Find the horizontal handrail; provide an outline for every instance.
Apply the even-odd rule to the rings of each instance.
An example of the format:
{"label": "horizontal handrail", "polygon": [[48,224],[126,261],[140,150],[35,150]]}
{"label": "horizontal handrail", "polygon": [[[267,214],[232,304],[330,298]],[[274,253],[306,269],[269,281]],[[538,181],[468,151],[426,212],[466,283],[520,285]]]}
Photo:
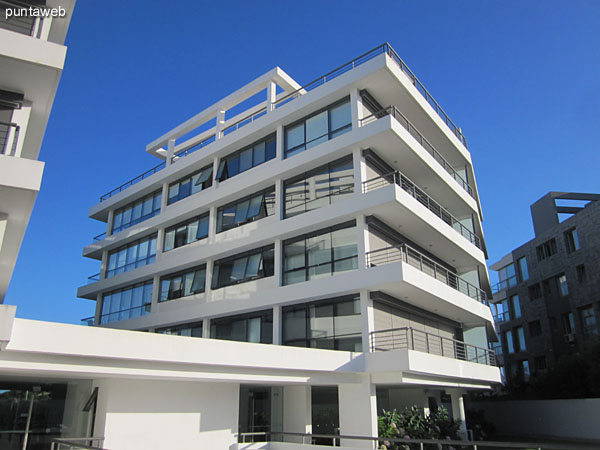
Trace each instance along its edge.
{"label": "horizontal handrail", "polygon": [[104,201],[114,195],[143,180],[149,177],[160,170],[166,166],[166,162],[162,162],[147,171],[124,183],[118,187],[100,197],[100,202]]}
{"label": "horizontal handrail", "polygon": [[396,119],[423,148],[431,154],[434,158],[459,184],[459,185],[473,197],[474,197],[473,189],[454,168],[435,148],[423,135],[406,117],[396,106],[391,105],[359,120],[359,125],[363,126],[385,116],[390,115]]}
{"label": "horizontal handrail", "polygon": [[496,355],[492,350],[466,343],[462,341],[415,329],[412,327],[403,327],[393,329],[377,330],[370,333],[370,352],[395,350],[400,349],[409,349],[450,358],[492,366],[496,366]]}
{"label": "horizontal handrail", "polygon": [[500,313],[493,316],[494,322],[496,323],[500,323],[511,320],[510,317],[510,315],[508,311],[502,313]]}
{"label": "horizontal handrail", "polygon": [[92,317],[89,317],[81,319],[81,324],[83,325],[90,326],[94,326],[95,316],[90,316]]}
{"label": "horizontal handrail", "polygon": [[[52,439],[51,444],[51,450],[59,450],[65,446],[70,449],[75,450],[85,449],[86,450],[108,450],[103,448],[91,445],[91,443],[98,442],[96,443],[101,444],[106,439],[103,437],[89,437],[87,438],[76,438],[56,439]],[[84,443],[86,442],[90,442],[90,445]]]}
{"label": "horizontal handrail", "polygon": [[198,143],[195,144],[189,147],[174,154],[172,158],[172,162],[176,161],[180,158],[184,157],[206,146],[216,140],[216,134],[212,134]]}
{"label": "horizontal handrail", "polygon": [[96,273],[96,274],[89,276],[88,275],[87,281],[88,279],[88,284],[93,283],[91,282],[96,282],[100,280],[100,273]]}
{"label": "horizontal handrail", "polygon": [[223,135],[227,135],[236,130],[250,123],[263,116],[267,113],[267,108],[266,106],[251,114],[228,126],[222,130]]}
{"label": "horizontal handrail", "polygon": [[93,237],[93,240],[98,241],[103,240],[106,236],[106,234],[108,233],[104,232],[98,235]]}
{"label": "horizontal handrail", "polygon": [[[417,445],[422,449],[425,444],[433,444],[440,447],[452,445],[456,448],[461,447],[470,447],[474,449],[491,447],[510,450],[525,449],[550,450],[570,450],[573,448],[562,445],[553,443],[531,442],[526,443],[522,442],[482,441],[439,439],[418,439],[394,438],[331,434],[320,434],[289,432],[269,431],[271,432],[257,433],[265,436],[265,442],[278,441],[284,441],[285,437],[292,437],[301,438],[301,443],[310,445],[314,439],[331,439],[335,447],[339,440],[354,440],[372,442],[382,442],[386,441],[391,443],[408,444],[413,444]],[[256,433],[237,433],[238,440],[256,434]]]}
{"label": "horizontal handrail", "polygon": [[[20,127],[18,124],[11,122],[4,122],[0,121],[0,154],[8,156],[16,156],[16,149],[20,132]],[[11,129],[14,130],[11,134]]]}
{"label": "horizontal handrail", "polygon": [[483,290],[475,286],[416,250],[405,244],[398,245],[367,252],[366,257],[367,268],[401,261],[407,263],[412,266],[455,289],[482,303],[487,305],[486,295]]}
{"label": "horizontal handrail", "polygon": [[368,180],[363,182],[363,192],[367,192],[390,184],[395,183],[421,203],[437,216],[449,225],[456,231],[476,246],[481,249],[481,243],[479,237],[465,226],[444,207],[438,203],[401,172],[395,171]]}
{"label": "horizontal handrail", "polygon": [[[121,314],[136,310],[140,310],[143,312],[149,312],[149,309],[151,305],[151,303],[148,303],[130,308],[117,311],[111,312],[105,314],[101,314],[100,319],[100,324],[104,323],[102,319],[115,315],[117,315],[117,319],[109,320],[108,319],[106,323],[108,323],[119,320],[118,318]],[[122,319],[125,320],[127,319]]]}
{"label": "horizontal handrail", "polygon": [[497,293],[510,287],[516,286],[517,282],[517,278],[516,275],[514,275],[510,277],[497,283],[492,286],[492,293]]}

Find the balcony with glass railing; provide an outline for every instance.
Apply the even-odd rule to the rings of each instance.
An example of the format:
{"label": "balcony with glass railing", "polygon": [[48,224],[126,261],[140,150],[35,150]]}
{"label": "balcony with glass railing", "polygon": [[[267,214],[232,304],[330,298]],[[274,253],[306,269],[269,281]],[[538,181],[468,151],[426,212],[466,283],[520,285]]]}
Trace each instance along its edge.
{"label": "balcony with glass railing", "polygon": [[517,285],[517,279],[516,275],[514,275],[506,279],[500,281],[492,286],[492,293],[495,294],[507,289],[510,287],[513,287]]}

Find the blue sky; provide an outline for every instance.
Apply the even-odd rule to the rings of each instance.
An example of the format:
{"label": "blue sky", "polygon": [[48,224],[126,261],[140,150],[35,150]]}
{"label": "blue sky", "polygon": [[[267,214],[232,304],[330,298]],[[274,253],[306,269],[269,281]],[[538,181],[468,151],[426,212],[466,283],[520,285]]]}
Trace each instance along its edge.
{"label": "blue sky", "polygon": [[528,206],[550,190],[600,192],[598,181],[600,128],[600,1],[405,1],[237,1],[212,2],[184,1],[105,2],[78,0],[67,38],[68,56],[39,158],[47,163],[43,181],[5,302],[18,305],[18,317],[74,323],[93,314],[94,302],[76,298],[76,289],[99,270],[99,262],[82,258],[82,248],[106,228],[104,224],[87,218],[87,212],[99,196],[158,163],[143,151],[147,143],[278,64],[302,85],[388,40],[468,138],[483,207],[485,235],[491,263],[534,236]]}

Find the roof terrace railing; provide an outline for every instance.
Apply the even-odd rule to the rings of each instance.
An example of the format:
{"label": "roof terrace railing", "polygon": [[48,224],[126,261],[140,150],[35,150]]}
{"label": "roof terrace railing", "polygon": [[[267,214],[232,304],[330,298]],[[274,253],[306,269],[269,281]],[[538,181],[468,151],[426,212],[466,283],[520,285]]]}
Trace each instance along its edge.
{"label": "roof terrace railing", "polygon": [[365,193],[393,183],[399,186],[445,222],[457,232],[467,239],[473,244],[481,249],[481,242],[478,236],[466,227],[445,208],[438,203],[427,194],[414,183],[399,171],[395,171],[371,179],[363,182],[363,192]]}
{"label": "roof terrace railing", "polygon": [[450,287],[482,303],[487,305],[486,292],[465,280],[421,253],[405,244],[396,245],[368,252],[366,256],[366,261],[367,267],[372,267],[397,262],[405,262],[439,281],[443,282]]}
{"label": "roof terrace railing", "polygon": [[492,350],[480,347],[450,338],[415,329],[411,327],[402,327],[393,329],[377,330],[370,333],[370,351],[372,352],[405,349],[418,351],[427,353],[485,365],[496,366],[496,355]]}
{"label": "roof terrace railing", "polygon": [[[411,79],[412,83],[451,130],[466,147],[466,140],[461,131],[452,121],[418,79],[398,55],[389,43],[385,43],[333,70],[275,101],[272,105],[274,110],[328,82],[372,59],[381,54],[388,54],[398,65],[403,72]],[[165,162],[125,183],[100,197],[101,202],[155,173],[165,167]],[[250,123],[266,114],[268,106],[228,126],[222,131],[223,135],[227,135]],[[197,145],[189,149],[179,152],[175,156],[179,158],[185,156],[203,147]],[[464,189],[471,190],[467,183]],[[212,143],[216,137],[212,136],[208,139],[213,139]]]}
{"label": "roof terrace railing", "polygon": [[387,107],[361,119],[359,124],[362,126],[389,115],[395,118],[411,135],[416,140],[420,143],[422,147],[430,153],[434,158],[459,184],[459,185],[473,197],[474,195],[472,188],[457,172],[453,167],[433,146],[406,117],[398,108],[393,105]]}

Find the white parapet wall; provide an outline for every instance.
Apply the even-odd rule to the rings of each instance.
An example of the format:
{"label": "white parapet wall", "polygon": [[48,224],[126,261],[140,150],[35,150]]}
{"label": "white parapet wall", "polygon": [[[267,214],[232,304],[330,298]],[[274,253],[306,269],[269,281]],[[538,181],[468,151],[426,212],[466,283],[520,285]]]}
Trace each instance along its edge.
{"label": "white parapet wall", "polygon": [[557,438],[594,441],[598,441],[598,448],[600,448],[600,429],[598,425],[600,414],[600,398],[586,399],[531,400],[511,401],[469,402],[467,409],[483,410],[487,421],[493,422],[497,433],[506,435]]}

